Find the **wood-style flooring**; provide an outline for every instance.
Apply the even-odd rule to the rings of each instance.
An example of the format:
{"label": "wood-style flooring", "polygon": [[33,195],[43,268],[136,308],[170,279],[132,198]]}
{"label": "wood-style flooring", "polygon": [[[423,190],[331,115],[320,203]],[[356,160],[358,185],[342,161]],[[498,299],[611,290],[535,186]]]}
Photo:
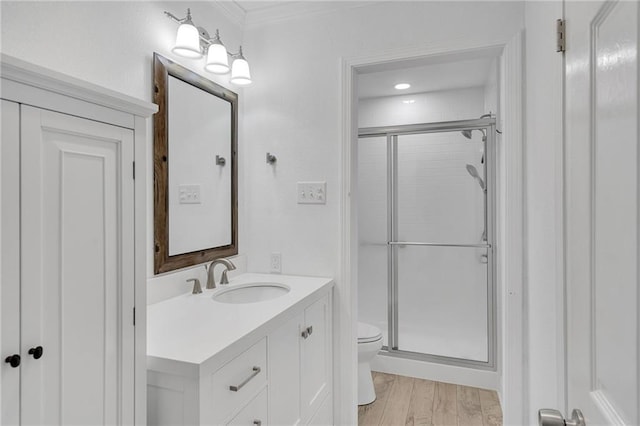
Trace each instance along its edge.
{"label": "wood-style flooring", "polygon": [[377,398],[372,404],[358,407],[359,425],[379,425],[390,426],[394,425],[465,426],[502,426],[502,412],[496,392],[482,389],[383,373],[374,372],[373,377]]}

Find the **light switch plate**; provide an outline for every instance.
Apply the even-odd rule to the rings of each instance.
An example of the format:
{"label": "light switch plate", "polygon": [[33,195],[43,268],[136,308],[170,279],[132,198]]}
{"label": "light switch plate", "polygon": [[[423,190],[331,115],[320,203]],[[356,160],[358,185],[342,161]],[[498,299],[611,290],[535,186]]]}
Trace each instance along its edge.
{"label": "light switch plate", "polygon": [[201,185],[179,185],[178,188],[179,204],[201,204]]}
{"label": "light switch plate", "polygon": [[326,204],[326,182],[297,182],[297,200],[298,204]]}

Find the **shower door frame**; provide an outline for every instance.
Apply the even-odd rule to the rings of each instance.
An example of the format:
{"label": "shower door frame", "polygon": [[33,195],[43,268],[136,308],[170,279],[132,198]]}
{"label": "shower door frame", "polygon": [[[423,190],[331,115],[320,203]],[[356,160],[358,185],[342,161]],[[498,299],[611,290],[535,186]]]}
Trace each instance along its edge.
{"label": "shower door frame", "polygon": [[[386,137],[387,153],[387,242],[388,274],[387,286],[388,290],[388,345],[384,346],[382,354],[392,356],[455,366],[470,367],[477,369],[496,371],[497,335],[496,264],[495,260],[496,220],[495,216],[496,192],[496,176],[495,117],[486,118],[394,126],[372,127],[358,129],[358,138],[377,137]],[[486,135],[485,148],[485,177],[486,193],[484,202],[486,239],[486,244],[454,244],[422,242],[397,241],[397,148],[398,136],[416,134],[455,132],[484,129]],[[487,265],[487,361],[481,361],[415,352],[398,349],[398,311],[398,247],[403,245],[439,247],[453,247],[486,248],[488,260]]]}

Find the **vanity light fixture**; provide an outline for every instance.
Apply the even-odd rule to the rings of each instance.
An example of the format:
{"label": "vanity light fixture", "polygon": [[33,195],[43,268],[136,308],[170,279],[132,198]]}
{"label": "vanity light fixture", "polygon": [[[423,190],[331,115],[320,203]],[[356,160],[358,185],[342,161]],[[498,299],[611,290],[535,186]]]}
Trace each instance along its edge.
{"label": "vanity light fixture", "polygon": [[[184,18],[179,18],[169,12],[165,11],[165,15],[179,24],[175,45],[171,51],[177,55],[192,59],[198,59],[203,57],[206,51],[206,59],[204,67],[206,71],[216,74],[227,74],[231,70],[231,83],[239,85],[247,85],[252,83],[248,62],[243,54],[241,45],[238,53],[229,53],[220,38],[219,32],[216,28],[215,36],[211,38],[207,30],[202,27],[196,27],[192,20],[190,9],[187,9],[187,16]],[[233,60],[231,67],[229,65],[228,56]]]}
{"label": "vanity light fixture", "polygon": [[394,86],[394,88],[397,90],[405,90],[411,87],[412,86],[408,83],[399,83]]}

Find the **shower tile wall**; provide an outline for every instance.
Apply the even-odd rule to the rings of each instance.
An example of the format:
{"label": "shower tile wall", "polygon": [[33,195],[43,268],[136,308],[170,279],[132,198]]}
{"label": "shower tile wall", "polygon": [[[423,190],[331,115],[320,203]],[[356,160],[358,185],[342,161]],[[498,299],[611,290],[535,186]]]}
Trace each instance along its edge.
{"label": "shower tile wall", "polygon": [[[398,249],[399,315],[399,349],[482,361],[487,361],[487,300],[486,267],[481,258],[485,250],[408,246]],[[398,137],[398,231],[399,240],[448,243],[480,243],[483,227],[483,194],[477,182],[466,171],[465,164],[473,164],[484,179],[480,133],[476,131],[472,142],[457,132]],[[387,254],[387,170],[386,138],[368,138],[359,140],[358,150],[359,166],[359,320],[377,325],[383,332],[387,344],[388,267]],[[440,92],[438,96],[447,112],[439,117],[445,120],[476,118],[483,114],[484,96],[482,88],[452,91],[450,98]],[[381,111],[383,106],[375,106],[369,101],[369,108],[361,109],[361,121],[373,126],[373,119],[366,117],[366,112]],[[425,117],[432,117],[439,104],[432,101],[430,111],[423,111]],[[461,92],[466,92],[462,103]],[[387,122],[383,124],[410,124]]]}

